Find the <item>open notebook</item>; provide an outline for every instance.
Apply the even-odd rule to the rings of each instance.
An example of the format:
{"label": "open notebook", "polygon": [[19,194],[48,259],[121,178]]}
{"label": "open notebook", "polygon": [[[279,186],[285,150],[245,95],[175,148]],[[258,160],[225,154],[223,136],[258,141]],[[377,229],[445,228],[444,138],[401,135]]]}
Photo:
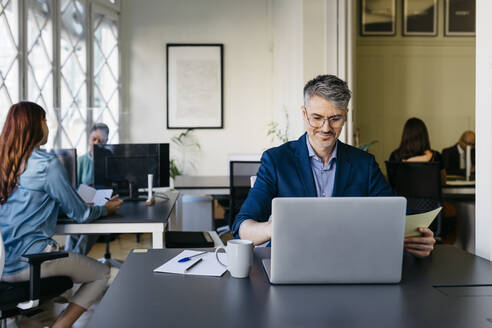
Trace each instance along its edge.
{"label": "open notebook", "polygon": [[[209,276],[222,276],[226,270],[226,268],[217,262],[214,252],[209,252],[185,262],[178,262],[181,258],[192,256],[201,252],[199,251],[185,250],[154,270],[154,272],[166,273]],[[225,263],[227,255],[223,253],[219,253],[220,260]],[[185,270],[199,260],[201,258],[200,262],[193,266],[193,268],[185,272]]]}
{"label": "open notebook", "polygon": [[97,190],[85,184],[81,184],[78,189],[77,192],[84,202],[88,203],[92,203],[97,206],[104,206],[107,200],[111,198],[113,191],[112,189],[103,189]]}

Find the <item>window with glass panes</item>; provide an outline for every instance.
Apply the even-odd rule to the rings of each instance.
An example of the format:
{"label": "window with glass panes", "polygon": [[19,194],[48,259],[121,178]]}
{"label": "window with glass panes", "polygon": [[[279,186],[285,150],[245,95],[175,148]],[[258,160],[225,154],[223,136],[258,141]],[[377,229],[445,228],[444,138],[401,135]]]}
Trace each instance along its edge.
{"label": "window with glass panes", "polygon": [[20,100],[26,100],[36,102],[47,110],[50,133],[47,148],[77,148],[79,155],[88,151],[88,134],[93,123],[100,122],[106,123],[110,129],[110,142],[117,143],[119,139],[120,105],[119,17],[119,0],[0,0],[0,122],[2,126],[9,107]]}

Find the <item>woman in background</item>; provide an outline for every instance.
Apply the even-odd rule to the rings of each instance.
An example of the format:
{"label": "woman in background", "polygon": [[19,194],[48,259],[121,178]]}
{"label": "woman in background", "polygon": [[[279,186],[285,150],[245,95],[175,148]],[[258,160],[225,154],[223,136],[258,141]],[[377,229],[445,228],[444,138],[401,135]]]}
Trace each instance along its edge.
{"label": "woman in background", "polygon": [[[442,156],[438,151],[432,150],[427,129],[424,122],[417,118],[410,118],[405,123],[399,148],[392,152],[389,159],[390,162],[435,162],[439,164],[441,176],[441,184],[445,185],[446,177],[446,173]],[[435,208],[441,205],[433,200],[417,199],[407,199],[407,206],[412,211],[419,212],[423,210],[427,211]],[[440,236],[441,232],[441,226],[439,216],[429,227],[436,235]]]}
{"label": "woman in background", "polygon": [[[24,254],[55,251],[57,246],[53,238],[60,209],[70,218],[78,222],[89,222],[103,215],[116,212],[122,202],[115,197],[110,200],[103,206],[89,206],[82,201],[71,186],[65,171],[55,156],[42,151],[39,147],[47,142],[48,134],[45,111],[37,104],[30,102],[21,102],[10,107],[0,138],[0,229],[5,245],[6,257],[2,281],[13,282],[29,280],[29,265],[18,260]],[[41,265],[41,277],[45,277],[62,275],[71,277],[73,282],[83,284],[70,300],[70,304],[53,325],[53,327],[70,327],[88,307],[102,297],[106,289],[109,276],[109,267],[95,260],[82,255],[69,252],[69,257],[45,262]]]}
{"label": "woman in background", "polygon": [[389,159],[390,162],[436,162],[440,163],[441,167],[442,182],[445,183],[445,174],[442,155],[438,152],[431,149],[428,132],[424,122],[417,118],[409,118],[405,124],[404,127],[399,148],[392,152]]}

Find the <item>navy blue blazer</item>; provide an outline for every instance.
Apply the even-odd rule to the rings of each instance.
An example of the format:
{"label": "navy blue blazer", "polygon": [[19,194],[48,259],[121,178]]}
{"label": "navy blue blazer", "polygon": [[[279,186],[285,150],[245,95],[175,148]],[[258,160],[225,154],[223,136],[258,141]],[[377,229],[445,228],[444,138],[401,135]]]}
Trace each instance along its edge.
{"label": "navy blue blazer", "polygon": [[[261,159],[261,165],[258,171],[256,181],[233,223],[232,232],[235,237],[239,239],[239,228],[243,221],[250,219],[260,222],[267,222],[271,214],[271,203],[273,198],[280,197],[317,197],[317,194],[306,142],[307,135],[306,133],[296,141],[290,141],[278,147],[272,148],[264,152]],[[333,197],[387,196],[394,196],[393,192],[385,180],[373,155],[359,149],[338,141]]]}

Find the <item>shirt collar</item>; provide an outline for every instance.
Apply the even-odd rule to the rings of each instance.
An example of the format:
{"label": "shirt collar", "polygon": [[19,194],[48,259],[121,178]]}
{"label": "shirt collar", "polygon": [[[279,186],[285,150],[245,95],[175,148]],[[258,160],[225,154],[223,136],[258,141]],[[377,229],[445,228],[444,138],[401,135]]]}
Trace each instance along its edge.
{"label": "shirt collar", "polygon": [[[309,138],[309,136],[306,137],[306,142],[308,150],[308,154],[309,158],[311,158],[315,157],[315,159],[320,160],[321,160],[314,150],[310,143]],[[328,166],[329,165],[337,158],[337,154],[338,140],[335,141],[335,147],[334,145],[333,151],[330,158],[328,162]]]}
{"label": "shirt collar", "polygon": [[463,155],[464,154],[464,150],[460,148],[462,147],[459,146],[459,144],[456,145],[458,151],[460,155]]}

